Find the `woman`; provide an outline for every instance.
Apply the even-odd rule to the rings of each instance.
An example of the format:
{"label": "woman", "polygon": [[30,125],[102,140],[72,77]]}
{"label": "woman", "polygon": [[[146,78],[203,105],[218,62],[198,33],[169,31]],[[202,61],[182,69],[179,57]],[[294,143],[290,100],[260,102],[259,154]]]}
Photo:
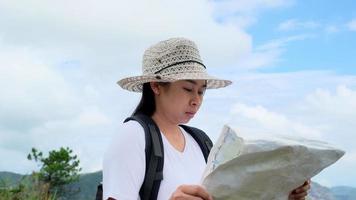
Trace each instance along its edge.
{"label": "woman", "polygon": [[[199,183],[206,164],[200,147],[190,134],[178,125],[188,123],[198,111],[202,103],[204,94],[206,89],[226,87],[232,81],[218,79],[207,74],[206,69],[200,57],[199,52],[194,42],[184,38],[172,38],[152,46],[145,51],[143,58],[143,75],[122,79],[117,83],[124,89],[136,92],[142,92],[142,98],[133,115],[143,114],[152,118],[161,132],[164,149],[164,163],[163,176],[158,193],[157,199],[161,200],[172,199],[196,199],[211,200],[212,196]],[[135,121],[129,121],[121,125],[121,131],[113,141],[105,156],[103,172],[104,199],[131,200],[139,199],[139,193],[145,174],[145,135],[142,126]],[[304,199],[309,188],[308,180],[304,185],[291,192],[289,199]]]}

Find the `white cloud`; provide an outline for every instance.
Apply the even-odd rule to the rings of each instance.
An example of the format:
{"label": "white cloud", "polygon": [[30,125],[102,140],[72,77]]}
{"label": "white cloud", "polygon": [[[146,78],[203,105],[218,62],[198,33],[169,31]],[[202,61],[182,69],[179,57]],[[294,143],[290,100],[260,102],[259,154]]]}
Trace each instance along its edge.
{"label": "white cloud", "polygon": [[326,32],[327,33],[336,33],[349,30],[350,31],[356,31],[356,19],[353,19],[350,21],[341,25],[329,24],[323,24],[318,21],[309,20],[307,21],[301,21],[298,19],[289,19],[287,20],[282,22],[278,25],[277,30],[282,31],[295,31],[300,30],[304,31],[311,30],[316,30],[320,28]]}
{"label": "white cloud", "polygon": [[[260,106],[265,109],[267,113],[271,112],[284,117],[289,121],[295,121],[308,127],[311,127],[318,130],[324,134],[324,126],[330,124],[329,122],[314,124],[316,123],[307,117],[314,113],[320,113],[306,100],[319,90],[331,90],[335,89],[335,85],[345,85],[350,91],[353,86],[356,90],[356,78],[353,76],[345,76],[337,75],[333,73],[325,71],[305,71],[285,73],[236,73],[239,71],[229,71],[223,76],[233,81],[233,85],[221,90],[211,90],[207,91],[204,104],[200,116],[204,116],[209,115],[209,111],[213,112],[211,120],[205,119],[205,121],[218,121],[223,124],[229,121],[230,116],[227,115],[233,105],[238,103],[254,108],[252,105]],[[314,119],[321,118],[326,119],[324,114],[320,114],[323,116],[315,116]],[[221,116],[223,120],[217,120],[217,115]],[[235,126],[240,126],[242,122],[237,122]],[[214,129],[213,133],[218,133],[219,129]],[[248,118],[244,117],[244,122],[248,122]],[[336,123],[333,127],[341,128]],[[220,104],[222,100],[225,104]],[[239,119],[237,116],[232,118]]]}
{"label": "white cloud", "polygon": [[215,0],[211,2],[214,17],[221,23],[226,23],[245,28],[254,24],[257,20],[258,15],[262,12],[269,9],[284,8],[288,7],[294,4],[294,0],[252,0],[254,1],[248,0],[225,0],[223,1]]}
{"label": "white cloud", "polygon": [[[1,88],[2,99],[0,98],[1,111],[0,116],[1,121],[6,123],[14,128],[39,123],[43,121],[64,117],[70,117],[75,113],[78,100],[73,90],[63,77],[46,63],[46,61],[38,56],[32,48],[8,48],[2,45],[0,48],[0,73],[2,77],[0,80],[0,84],[6,87]],[[21,124],[16,124],[16,122]]]}
{"label": "white cloud", "polygon": [[279,60],[283,52],[283,50],[281,49],[275,48],[277,49],[271,49],[263,51],[259,51],[251,52],[253,53],[247,55],[244,59],[240,61],[239,65],[241,68],[254,69],[271,66],[272,65],[276,64]]}
{"label": "white cloud", "polygon": [[[315,31],[322,30],[326,33],[330,34],[337,33],[343,31],[345,31],[345,27],[339,25],[331,24],[323,24],[319,21],[310,20],[304,21],[302,21],[298,19],[289,19],[282,22],[278,25],[277,30],[286,32],[289,31]],[[353,27],[355,27],[354,30],[356,30],[356,24],[355,20],[346,24],[346,26],[349,30],[353,30]]]}
{"label": "white cloud", "polygon": [[[0,171],[7,170],[23,173],[29,173],[37,167],[25,158],[33,146],[45,152],[61,146],[68,146],[75,149],[75,152],[80,152],[81,149],[86,148],[92,151],[91,155],[97,155],[103,152],[104,147],[99,150],[91,149],[94,147],[107,144],[108,136],[113,133],[112,116],[107,113],[115,112],[122,113],[117,107],[121,105],[113,105],[107,108],[103,104],[102,95],[105,90],[99,90],[85,80],[80,76],[79,79],[74,76],[66,76],[58,68],[54,66],[34,48],[29,47],[25,48],[16,46],[2,45],[0,47],[0,72],[1,76],[0,83],[2,86],[0,90],[1,94],[0,103],[0,154],[2,159],[11,155],[11,160],[0,163]],[[99,160],[93,163],[87,161],[83,171],[87,171],[93,165],[97,165],[102,162]],[[92,140],[93,137],[98,144],[92,144],[90,148],[87,140]],[[75,72],[80,75],[84,71],[70,71]],[[87,160],[84,154],[83,162]],[[116,87],[114,83],[112,87]]]}
{"label": "white cloud", "polygon": [[325,31],[328,33],[335,33],[340,32],[340,28],[334,25],[329,25],[325,27]]}
{"label": "white cloud", "polygon": [[297,35],[289,36],[287,37],[274,40],[271,41],[265,44],[258,47],[257,50],[263,51],[264,50],[274,49],[283,47],[287,45],[290,42],[304,40],[313,37],[312,35],[302,34],[301,35]]}
{"label": "white cloud", "polygon": [[279,24],[278,29],[278,30],[283,31],[288,31],[304,29],[313,29],[317,28],[321,26],[318,22],[312,21],[300,21],[296,19],[289,19]]}
{"label": "white cloud", "polygon": [[279,30],[292,30],[296,28],[297,26],[297,21],[295,19],[292,19],[288,20],[279,24],[278,29]]}
{"label": "white cloud", "polygon": [[356,117],[356,91],[352,90],[344,85],[340,85],[336,88],[335,95],[329,90],[322,89],[318,89],[312,94],[307,96],[306,101],[308,106],[313,108],[315,112],[328,115],[349,117],[354,116]]}
{"label": "white cloud", "polygon": [[356,19],[354,19],[342,25],[328,24],[321,24],[320,22],[316,21],[308,20],[310,21],[301,21],[297,19],[288,19],[288,20],[281,22],[278,26],[277,30],[282,31],[289,31],[304,30],[302,31],[310,30],[314,30],[320,28],[321,28],[327,33],[337,33],[343,31],[349,30],[350,31],[356,31]]}
{"label": "white cloud", "polygon": [[349,165],[352,166],[356,166],[356,151],[350,151],[352,152],[347,152],[344,157],[343,160],[345,162]]}
{"label": "white cloud", "polygon": [[354,19],[349,22],[347,24],[348,29],[352,31],[356,31],[356,19]]}
{"label": "white cloud", "polygon": [[[37,166],[34,162],[27,160],[27,155],[22,152],[14,150],[10,150],[2,148],[0,148],[0,158],[5,160],[6,157],[6,161],[2,162],[0,166],[1,166],[1,171],[20,172],[29,174],[31,173],[34,168],[35,170]],[[28,149],[28,153],[29,153],[31,149]]]}
{"label": "white cloud", "polygon": [[104,114],[97,109],[99,108],[92,107],[87,109],[79,115],[78,121],[79,124],[84,126],[103,125],[109,125],[111,122],[111,120]]}
{"label": "white cloud", "polygon": [[214,9],[215,9],[221,13],[237,13],[241,14],[245,13],[252,14],[257,14],[263,10],[268,9],[283,7],[287,7],[293,5],[295,1],[289,0],[252,0],[254,1],[248,0],[237,0],[239,1],[229,0],[220,1],[216,0],[218,1],[214,1],[210,2],[214,5]]}
{"label": "white cloud", "polygon": [[[299,100],[288,97],[288,93],[284,93],[280,91],[285,97],[272,97],[271,102],[289,102],[285,105],[268,104],[268,101],[259,101],[267,106],[260,105],[250,106],[245,103],[241,102],[244,98],[240,97],[238,102],[233,105],[231,112],[231,123],[236,124],[243,130],[250,131],[246,134],[260,134],[271,133],[281,135],[286,134],[299,136],[309,138],[326,140],[333,144],[337,145],[348,151],[354,149],[352,142],[354,137],[354,130],[356,130],[356,125],[353,119],[356,119],[356,89],[353,90],[343,85],[339,85],[333,93],[331,89],[315,89],[315,91],[308,92],[303,94],[294,89],[293,93],[297,92],[305,97],[299,97]],[[270,98],[265,95],[282,89],[275,88],[265,93],[258,94],[258,90],[256,91],[257,95],[252,98],[259,98],[263,99]],[[284,84],[289,85],[293,85],[297,84],[293,79],[285,80]],[[269,88],[272,83],[267,80],[259,80]],[[278,112],[274,111],[275,108]]]}
{"label": "white cloud", "polygon": [[[89,3],[85,1],[50,3],[43,1],[35,5],[31,2],[19,3],[12,1],[3,1],[0,10],[0,23],[3,28],[1,35],[7,44],[27,45],[46,48],[45,57],[49,57],[54,61],[63,62],[64,59],[78,59],[82,65],[93,70],[93,74],[97,74],[98,67],[109,72],[116,72],[118,67],[122,68],[122,74],[133,69],[125,69],[124,66],[140,66],[142,53],[145,48],[155,42],[169,37],[182,36],[188,37],[196,41],[202,50],[202,54],[209,66],[218,66],[222,63],[232,64],[243,53],[251,50],[251,38],[240,27],[228,25],[222,25],[215,22],[211,15],[212,9],[209,2],[201,1],[157,1],[151,2],[135,0],[137,1],[105,1]],[[213,56],[223,47],[225,52],[224,57]],[[182,11],[179,7],[184,8],[184,15]],[[230,38],[224,41],[220,38]]]}
{"label": "white cloud", "polygon": [[341,146],[348,151],[355,151],[353,143],[354,137],[356,126],[353,119],[356,119],[356,90],[341,84],[339,86],[333,89],[316,89],[316,91],[306,96],[305,100],[296,106],[296,112],[299,113],[299,119],[303,118],[306,123],[311,124],[315,127],[320,127],[321,131],[326,134],[324,135],[325,140],[331,141],[335,144]]}
{"label": "white cloud", "polygon": [[[273,112],[268,110],[262,106],[249,106],[242,103],[238,103],[233,106],[232,111],[233,116],[231,117],[238,120],[245,119],[250,122],[247,124],[241,125],[240,129],[245,129],[250,131],[254,129],[256,130],[252,134],[255,136],[266,134],[279,135],[294,136],[298,136],[307,138],[320,139],[322,135],[318,130],[307,126],[295,120],[290,119],[286,116],[282,114]],[[251,132],[245,134],[252,136],[251,135]]]}
{"label": "white cloud", "polygon": [[311,35],[307,35],[303,34],[305,35],[296,35],[278,39],[274,40],[272,40],[266,43],[256,47],[253,51],[246,54],[243,58],[238,61],[238,65],[240,68],[249,69],[254,69],[271,66],[279,62],[280,58],[284,51],[286,46],[290,43],[296,41],[304,40],[314,37]]}

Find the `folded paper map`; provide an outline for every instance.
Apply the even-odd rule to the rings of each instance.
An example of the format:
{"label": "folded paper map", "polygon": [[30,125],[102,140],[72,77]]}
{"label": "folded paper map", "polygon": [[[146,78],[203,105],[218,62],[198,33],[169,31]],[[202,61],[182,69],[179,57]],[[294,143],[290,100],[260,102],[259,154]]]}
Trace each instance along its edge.
{"label": "folded paper map", "polygon": [[273,138],[266,140],[246,140],[237,136],[234,130],[225,125],[218,140],[212,149],[208,159],[208,163],[202,178],[202,183],[213,196],[215,200],[223,199],[226,200],[234,199],[243,200],[287,200],[290,192],[321,171],[335,162],[344,155],[344,151],[337,149],[326,143],[319,141],[303,139],[277,139]]}

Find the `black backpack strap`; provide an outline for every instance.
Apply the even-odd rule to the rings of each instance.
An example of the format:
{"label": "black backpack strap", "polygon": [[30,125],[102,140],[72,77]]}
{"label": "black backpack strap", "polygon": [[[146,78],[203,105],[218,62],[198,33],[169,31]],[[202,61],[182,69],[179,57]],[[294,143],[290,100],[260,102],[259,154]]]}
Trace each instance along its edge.
{"label": "black backpack strap", "polygon": [[212,141],[210,139],[207,134],[203,131],[197,128],[188,126],[186,125],[180,125],[181,127],[193,137],[200,147],[202,151],[206,162],[207,162],[208,156],[213,145]]}
{"label": "black backpack strap", "polygon": [[134,120],[141,124],[142,127],[144,128],[146,145],[145,147],[146,161],[146,170],[144,180],[139,193],[141,200],[153,200],[157,199],[157,197],[160,186],[161,181],[163,177],[164,153],[162,139],[159,128],[151,118],[145,115],[137,115],[127,118],[124,122]]}
{"label": "black backpack strap", "polygon": [[97,187],[96,197],[95,200],[102,200],[103,198],[103,187],[101,182]]}

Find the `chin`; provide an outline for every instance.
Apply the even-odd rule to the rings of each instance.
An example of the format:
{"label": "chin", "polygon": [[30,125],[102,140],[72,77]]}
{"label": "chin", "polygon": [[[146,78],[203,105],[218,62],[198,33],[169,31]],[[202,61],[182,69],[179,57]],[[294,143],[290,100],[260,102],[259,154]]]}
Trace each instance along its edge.
{"label": "chin", "polygon": [[180,124],[184,124],[188,123],[191,119],[190,118],[186,118],[181,120],[180,119]]}

